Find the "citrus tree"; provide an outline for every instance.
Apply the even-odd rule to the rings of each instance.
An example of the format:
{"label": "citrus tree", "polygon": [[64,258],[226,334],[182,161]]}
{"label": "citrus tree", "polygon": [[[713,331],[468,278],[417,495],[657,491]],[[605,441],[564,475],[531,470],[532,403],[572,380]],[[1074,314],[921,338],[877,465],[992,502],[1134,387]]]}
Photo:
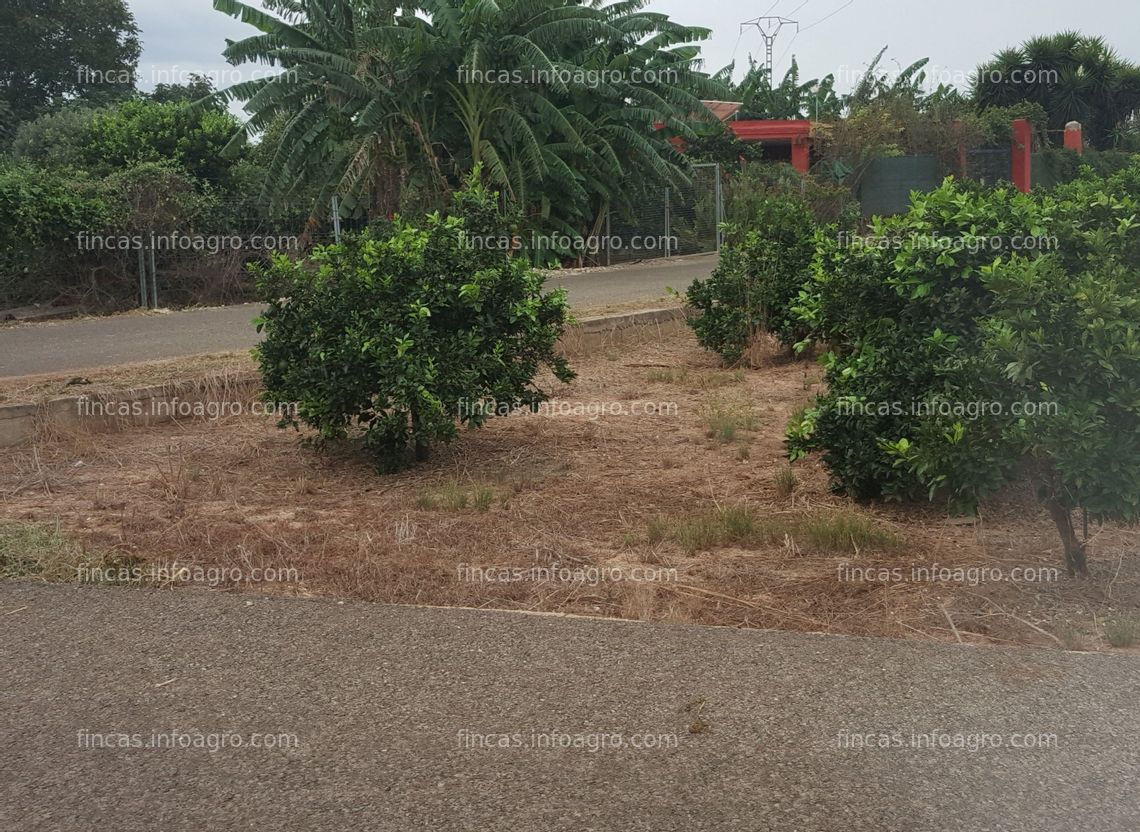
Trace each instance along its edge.
{"label": "citrus tree", "polygon": [[1064,232],[1057,250],[1042,258],[1014,257],[994,264],[985,277],[994,302],[988,327],[987,355],[1003,370],[1011,396],[1048,398],[1056,404],[1055,410],[1010,424],[1009,432],[1037,482],[1040,499],[1058,528],[1069,573],[1087,574],[1086,541],[1078,539],[1072,517],[1078,508],[1090,519],[1136,522],[1140,516],[1140,162],[1106,182],[1089,177],[1060,192]]}
{"label": "citrus tree", "polygon": [[[984,190],[947,183],[931,194],[915,195],[908,215],[874,223],[873,244],[849,249],[821,237],[812,274],[795,309],[816,339],[826,343],[827,390],[789,425],[788,444],[793,458],[820,451],[838,489],[858,498],[945,499],[955,510],[972,511],[981,499],[1012,479],[1029,478],[1057,529],[1069,573],[1087,574],[1087,543],[1078,537],[1072,514],[1078,509],[1094,520],[1140,521],[1140,215],[1140,162],[1136,164],[1105,181],[1086,171],[1082,179],[1044,196],[1022,195],[1005,188]],[[942,246],[937,241],[976,241],[978,245]],[[1043,244],[1027,250],[1028,238]]]}
{"label": "citrus tree", "polygon": [[296,413],[288,409],[282,426],[308,424],[326,441],[358,434],[382,471],[393,471],[427,457],[433,443],[455,439],[460,424],[478,428],[492,416],[539,405],[548,395],[534,383],[539,370],[549,368],[557,379],[568,382],[574,375],[553,348],[569,315],[564,292],[543,292],[543,276],[504,250],[471,243],[479,237],[510,238],[516,218],[499,210],[497,195],[474,182],[458,195],[452,216],[434,214],[415,225],[399,219],[334,245],[317,249],[308,260],[296,261],[280,255],[260,275],[259,286],[269,306],[257,323],[264,339],[257,351],[269,401],[297,403]]}

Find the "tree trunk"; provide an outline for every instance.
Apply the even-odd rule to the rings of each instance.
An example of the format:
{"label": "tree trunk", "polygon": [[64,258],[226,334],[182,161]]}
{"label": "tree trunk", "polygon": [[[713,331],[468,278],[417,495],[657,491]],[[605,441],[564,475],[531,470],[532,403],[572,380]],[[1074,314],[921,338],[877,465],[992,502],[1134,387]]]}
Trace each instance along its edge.
{"label": "tree trunk", "polygon": [[1087,577],[1089,573],[1087,563],[1085,545],[1079,542],[1074,528],[1070,509],[1054,497],[1050,497],[1045,501],[1045,505],[1059,532],[1064,548],[1065,563],[1070,576],[1076,576]]}
{"label": "tree trunk", "polygon": [[413,404],[410,409],[410,421],[414,446],[415,460],[418,462],[423,462],[429,459],[430,453],[430,444],[426,439],[419,435],[420,421],[417,407]]}

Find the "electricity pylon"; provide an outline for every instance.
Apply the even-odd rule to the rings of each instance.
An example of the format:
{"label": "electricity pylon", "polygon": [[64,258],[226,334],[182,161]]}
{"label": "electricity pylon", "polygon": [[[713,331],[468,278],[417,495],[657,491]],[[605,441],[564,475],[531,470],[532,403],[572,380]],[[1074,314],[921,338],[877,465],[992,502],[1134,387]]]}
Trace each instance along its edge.
{"label": "electricity pylon", "polygon": [[784,26],[795,26],[798,34],[799,28],[799,22],[778,16],[764,16],[741,23],[741,31],[747,26],[755,26],[760,32],[765,42],[766,48],[766,57],[765,62],[771,83],[775,85],[774,73],[773,46]]}

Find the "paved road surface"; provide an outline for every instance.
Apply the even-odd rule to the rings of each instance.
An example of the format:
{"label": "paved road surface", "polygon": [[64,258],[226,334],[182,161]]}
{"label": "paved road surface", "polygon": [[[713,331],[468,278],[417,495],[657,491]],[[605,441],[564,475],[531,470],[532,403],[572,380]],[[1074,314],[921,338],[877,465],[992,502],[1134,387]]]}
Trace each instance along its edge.
{"label": "paved road surface", "polygon": [[[152,315],[132,315],[52,322],[0,328],[0,377],[50,373],[208,353],[247,350],[259,340],[250,322],[262,310],[258,304],[241,305]],[[573,274],[551,278],[550,285],[567,287],[573,307],[583,309],[641,301],[649,305],[663,296],[667,286],[683,291],[695,277],[708,277],[716,263],[715,254],[654,261],[599,272]]]}
{"label": "paved road surface", "polygon": [[[0,583],[0,829],[12,832],[275,830],[330,832],[433,830],[568,832],[930,832],[1135,832],[1140,814],[1140,663],[1135,655],[1084,655],[1036,650],[984,649],[922,643],[277,598],[250,595]],[[916,747],[912,734],[936,733],[933,745],[986,741],[981,749]],[[854,736],[872,733],[902,747],[854,749]],[[1034,750],[1008,747],[1038,733],[1056,735]],[[253,735],[285,735],[275,749]]]}

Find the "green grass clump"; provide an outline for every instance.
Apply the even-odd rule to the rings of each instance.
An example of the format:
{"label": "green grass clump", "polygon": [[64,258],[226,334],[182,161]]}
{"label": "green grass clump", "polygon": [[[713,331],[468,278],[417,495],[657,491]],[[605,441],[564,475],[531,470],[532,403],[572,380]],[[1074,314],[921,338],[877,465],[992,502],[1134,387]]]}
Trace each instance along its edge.
{"label": "green grass clump", "polygon": [[654,518],[649,521],[647,531],[647,536],[650,543],[660,543],[670,537],[670,527],[667,520],[662,518]]}
{"label": "green grass clump", "polygon": [[687,366],[664,368],[651,368],[647,374],[647,381],[651,383],[667,383],[683,385],[695,390],[712,390],[742,383],[747,378],[744,369],[738,369],[731,371],[717,371],[709,373],[696,372],[692,374]]}
{"label": "green grass clump", "polygon": [[733,506],[718,510],[717,519],[720,527],[730,542],[749,540],[757,532],[757,525],[750,509],[746,506]]}
{"label": "green grass clump", "polygon": [[473,504],[477,511],[487,512],[494,501],[495,493],[492,488],[484,487],[480,487],[474,492],[473,499]]}
{"label": "green grass clump", "polygon": [[726,545],[725,536],[721,528],[714,517],[702,516],[676,524],[672,532],[672,538],[685,552],[690,554]]}
{"label": "green grass clump", "polygon": [[826,552],[844,553],[859,549],[889,549],[897,547],[900,541],[896,535],[880,526],[871,517],[851,511],[837,511],[818,514],[800,521],[798,533],[811,547]]}
{"label": "green grass clump", "polygon": [[39,578],[46,581],[61,582],[81,580],[84,575],[99,575],[104,570],[116,570],[136,562],[113,553],[92,549],[69,537],[58,525],[16,522],[2,522],[0,526],[0,579]]}
{"label": "green grass clump", "polygon": [[853,553],[857,551],[892,549],[900,544],[898,537],[880,526],[871,518],[854,512],[829,511],[798,518],[759,519],[748,506],[738,505],[721,508],[672,522],[658,518],[650,522],[649,537],[651,543],[669,539],[689,554],[730,546],[771,546],[790,540],[799,548],[821,553]]}
{"label": "green grass clump", "polygon": [[653,383],[684,383],[688,377],[688,368],[684,367],[679,367],[675,368],[655,368],[650,370],[647,375],[648,382]]}
{"label": "green grass clump", "polygon": [[795,491],[798,481],[794,471],[790,468],[784,468],[777,472],[774,478],[777,496],[782,499],[786,499]]}
{"label": "green grass clump", "polygon": [[687,554],[732,545],[743,545],[767,538],[766,525],[757,521],[749,506],[730,506],[677,522],[673,525],[671,537]]}
{"label": "green grass clump", "polygon": [[1105,636],[1111,646],[1121,648],[1133,647],[1140,639],[1140,622],[1134,619],[1114,618],[1106,621],[1104,625]]}
{"label": "green grass clump", "polygon": [[489,486],[464,487],[452,482],[419,491],[413,497],[414,504],[418,509],[429,510],[461,511],[471,507],[481,512],[488,511],[494,502],[497,492]]}
{"label": "green grass clump", "polygon": [[702,413],[706,434],[709,438],[714,438],[722,444],[728,444],[735,440],[740,431],[755,430],[757,420],[751,403],[745,400],[733,400],[718,398],[712,398],[705,403]]}

